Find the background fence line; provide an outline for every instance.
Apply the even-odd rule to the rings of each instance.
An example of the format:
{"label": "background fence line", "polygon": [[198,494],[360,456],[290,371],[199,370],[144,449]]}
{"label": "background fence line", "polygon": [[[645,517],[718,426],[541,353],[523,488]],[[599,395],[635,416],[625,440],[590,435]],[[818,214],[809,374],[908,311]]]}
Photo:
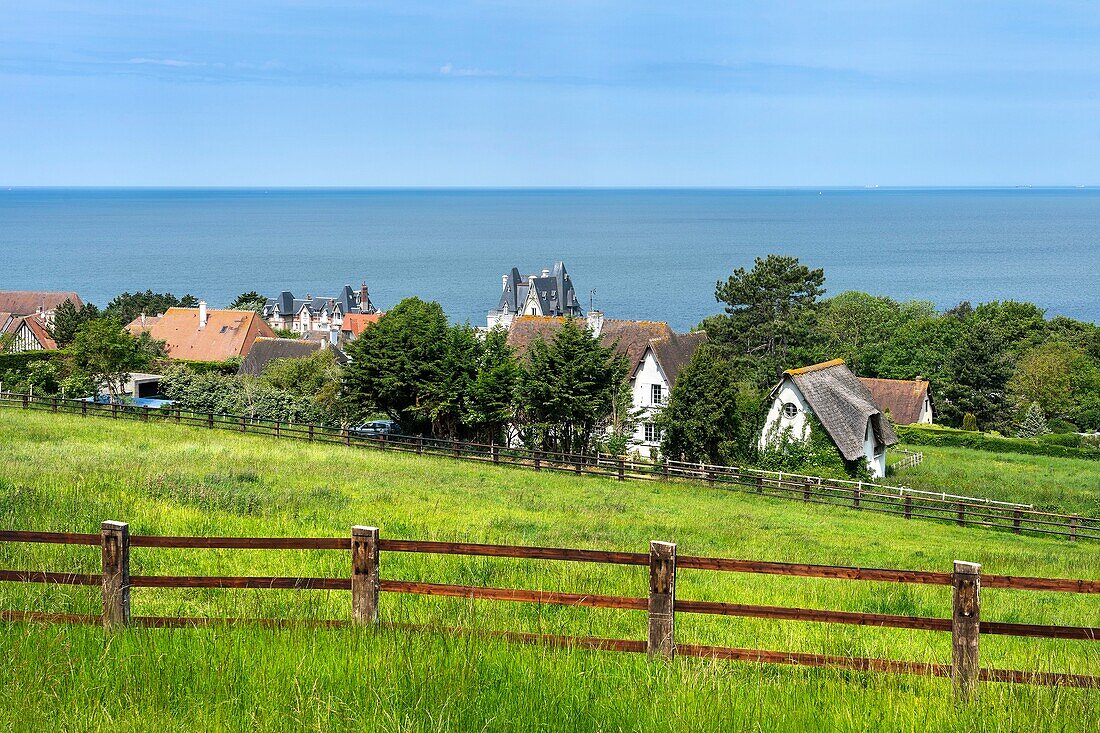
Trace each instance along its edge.
{"label": "background fence line", "polygon": [[[100,624],[108,631],[128,626],[177,627],[246,623],[274,626],[310,625],[320,627],[380,625],[379,600],[383,592],[497,601],[614,609],[647,613],[648,631],[645,641],[395,624],[383,625],[410,630],[467,634],[533,643],[644,653],[669,660],[676,655],[756,662],[951,677],[955,696],[964,702],[973,698],[979,681],[990,681],[1100,688],[1100,676],[981,668],[980,637],[989,634],[1087,641],[1100,641],[1100,628],[1011,623],[981,620],[980,587],[1100,594],[1100,581],[984,575],[979,564],[956,561],[951,572],[855,568],[678,555],[675,543],[652,541],[648,553],[381,539],[377,527],[353,526],[349,538],[264,538],[131,536],[126,522],[103,521],[100,534],[3,530],[0,541],[101,546],[102,573],[86,574],[28,570],[0,570],[0,581],[101,586],[102,615],[48,613],[13,609],[0,611],[1,621]],[[952,588],[952,614],[950,619],[686,600],[676,598],[676,573],[682,569],[761,573],[790,576],[940,585]],[[951,665],[896,660],[682,644],[676,641],[675,617],[687,613],[949,632],[953,636]],[[381,579],[380,556],[386,552],[413,552],[590,562],[649,567],[649,597],[630,597]],[[249,588],[351,591],[350,619],[315,620],[131,616],[131,591],[135,588]],[[351,572],[344,578],[219,576],[143,576],[130,574],[130,554],[133,547],[161,548],[320,549],[349,551]]]}
{"label": "background fence line", "polygon": [[258,418],[189,411],[170,406],[155,408],[0,393],[0,407],[17,407],[63,414],[170,423],[264,435],[279,438],[443,457],[531,469],[635,480],[701,482],[705,485],[816,504],[838,506],[914,519],[928,519],[998,530],[1078,539],[1100,540],[1100,518],[1040,511],[1026,505],[849,480],[833,479],[739,467],[665,460],[648,461],[602,455],[585,455],[416,436],[359,436],[346,428],[275,421]]}

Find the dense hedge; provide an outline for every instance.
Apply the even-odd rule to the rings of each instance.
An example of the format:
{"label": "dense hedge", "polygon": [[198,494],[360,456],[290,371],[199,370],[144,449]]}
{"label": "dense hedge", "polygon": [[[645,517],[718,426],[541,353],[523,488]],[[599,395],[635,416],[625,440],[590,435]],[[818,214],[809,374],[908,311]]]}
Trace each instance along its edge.
{"label": "dense hedge", "polygon": [[18,353],[4,354],[0,354],[0,373],[5,372],[23,372],[31,362],[43,361],[60,356],[61,352],[57,351],[27,351]]}
{"label": "dense hedge", "polygon": [[226,361],[209,362],[205,361],[196,361],[180,359],[164,358],[155,361],[152,368],[155,373],[162,373],[174,366],[184,366],[193,374],[213,374],[232,375],[238,372],[241,362],[241,358],[233,358]]}
{"label": "dense hedge", "polygon": [[1001,437],[975,432],[936,427],[897,426],[897,432],[902,441],[909,444],[950,447],[962,447],[1000,453],[1016,453],[1032,455],[1100,460],[1100,449],[1088,447],[1070,447],[1058,443],[1069,442],[1069,438],[1056,440],[1049,437],[1044,440]]}

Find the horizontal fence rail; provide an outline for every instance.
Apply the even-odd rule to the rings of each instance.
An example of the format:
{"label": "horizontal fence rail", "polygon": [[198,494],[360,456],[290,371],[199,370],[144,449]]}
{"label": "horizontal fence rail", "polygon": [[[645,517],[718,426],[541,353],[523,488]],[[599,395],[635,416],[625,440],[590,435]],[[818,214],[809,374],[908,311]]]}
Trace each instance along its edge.
{"label": "horizontal fence rail", "polygon": [[162,422],[264,435],[279,438],[450,458],[531,469],[616,478],[620,480],[683,481],[816,505],[838,506],[901,517],[949,522],[962,526],[1081,540],[1100,540],[1100,518],[1040,511],[1028,505],[858,481],[840,480],[741,467],[690,463],[671,460],[649,461],[603,455],[559,453],[514,447],[412,436],[356,434],[354,430],[321,425],[288,423],[258,418],[186,411],[172,406],[154,408],[5,393],[0,393],[0,405],[75,415],[90,415],[147,422]]}
{"label": "horizontal fence rail", "polygon": [[[979,640],[983,634],[1082,641],[1100,640],[1100,628],[1000,622],[980,619],[979,588],[1100,594],[1100,580],[984,575],[977,564],[956,562],[953,572],[864,568],[676,555],[676,544],[652,541],[649,553],[394,539],[380,539],[377,527],[353,527],[348,538],[269,538],[130,535],[127,523],[103,521],[100,534],[11,530],[0,531],[0,541],[101,546],[102,573],[94,574],[31,570],[0,570],[0,582],[100,586],[103,597],[103,613],[99,616],[15,610],[0,610],[0,621],[101,624],[109,630],[123,626],[180,627],[243,623],[278,627],[302,624],[329,627],[379,623],[379,594],[389,593],[646,612],[650,632],[646,641],[386,624],[395,628],[478,635],[528,643],[645,653],[658,657],[688,656],[773,664],[790,664],[872,672],[887,672],[951,677],[958,698],[971,700],[978,682],[1005,682],[1100,688],[1100,676],[980,668],[978,661]],[[682,613],[892,628],[951,633],[953,644],[952,664],[942,664],[684,644],[675,640],[675,616]],[[685,571],[756,573],[840,580],[951,586],[953,606],[951,618],[942,618],[733,603],[675,598],[675,573]],[[648,598],[384,579],[380,577],[380,553],[409,552],[448,555],[584,562],[649,567],[650,593]],[[130,593],[132,588],[205,588],[351,591],[351,620],[234,619],[132,616]],[[130,575],[130,552],[134,548],[160,548],[351,551],[350,577],[186,576]]]}

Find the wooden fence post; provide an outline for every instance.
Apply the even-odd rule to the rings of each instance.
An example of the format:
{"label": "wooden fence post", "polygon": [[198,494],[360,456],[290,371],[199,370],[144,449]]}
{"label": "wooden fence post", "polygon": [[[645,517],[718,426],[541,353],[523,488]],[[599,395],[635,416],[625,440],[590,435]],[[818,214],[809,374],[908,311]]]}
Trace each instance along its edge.
{"label": "wooden fence post", "polygon": [[211,412],[207,414],[207,426],[212,429],[214,426],[214,414]]}
{"label": "wooden fence post", "polygon": [[351,447],[351,437],[350,428],[344,428],[344,438],[346,446]]}
{"label": "wooden fence post", "polygon": [[905,519],[912,519],[912,495],[906,495],[904,503],[904,513]]}
{"label": "wooden fence post", "polygon": [[423,452],[423,440],[424,440],[422,435],[417,437],[417,454],[422,456]]}
{"label": "wooden fence post", "polygon": [[861,499],[861,488],[862,484],[858,483],[856,488],[853,491],[853,496],[852,494],[853,502],[852,507],[856,509],[860,509]]}
{"label": "wooden fence post", "polygon": [[353,526],[351,542],[352,576],[351,586],[353,622],[360,624],[371,624],[377,622],[378,612],[378,601],[380,584],[379,577],[379,530],[375,527]]}
{"label": "wooden fence post", "polygon": [[281,437],[281,421],[276,419],[275,425],[275,429],[274,436],[277,438]]}
{"label": "wooden fence post", "polygon": [[624,474],[624,461],[621,457],[617,459],[617,478],[619,481],[623,481],[625,477]]}
{"label": "wooden fence post", "polygon": [[142,418],[143,422],[149,422],[150,409],[147,405],[142,408]]}
{"label": "wooden fence post", "polygon": [[315,426],[311,423],[308,427],[308,441],[313,443],[315,435]]}
{"label": "wooden fence post", "polygon": [[87,402],[82,400],[81,403],[81,413],[82,417],[86,417],[87,415],[87,407],[88,403]]}
{"label": "wooden fence post", "polygon": [[965,517],[965,505],[959,501],[957,504],[957,523],[961,526],[965,525],[966,522]]}
{"label": "wooden fence post", "polygon": [[1070,523],[1070,537],[1071,541],[1076,541],[1078,532],[1078,515],[1073,513]]}
{"label": "wooden fence post", "polygon": [[806,478],[804,482],[803,494],[803,498],[804,502],[811,502],[811,494],[812,478]]}
{"label": "wooden fence post", "polygon": [[762,474],[756,478],[756,491],[758,494],[762,494],[764,490],[764,478]]}
{"label": "wooden fence post", "polygon": [[129,532],[127,523],[112,521],[102,521],[101,528],[102,571],[102,622],[105,629],[127,626],[130,616]]}
{"label": "wooden fence post", "polygon": [[541,451],[535,450],[534,453],[534,471],[541,471]]}
{"label": "wooden fence post", "polygon": [[112,402],[111,405],[112,418],[117,420],[118,416],[118,405],[116,402]]}
{"label": "wooden fence post", "polygon": [[453,437],[452,439],[453,457],[457,459],[460,457],[460,450],[459,443],[456,437]]}
{"label": "wooden fence post", "polygon": [[178,405],[175,409],[175,423],[180,425],[181,421],[181,409]]}
{"label": "wooden fence post", "polygon": [[1013,516],[1013,532],[1017,534],[1021,534],[1022,512],[1019,510],[1015,510]]}
{"label": "wooden fence post", "polygon": [[952,680],[956,698],[963,701],[973,700],[979,673],[980,584],[980,564],[955,560],[952,578],[952,599],[953,603],[952,620]]}
{"label": "wooden fence post", "polygon": [[23,394],[22,397],[22,408],[26,410],[29,406],[29,399],[27,394]]}
{"label": "wooden fence post", "polygon": [[57,411],[58,413],[58,400],[55,396],[51,398],[52,408],[52,412],[56,413]]}
{"label": "wooden fence post", "polygon": [[246,418],[242,414],[239,418],[239,428],[241,432],[246,432]]}
{"label": "wooden fence post", "polygon": [[648,605],[648,635],[647,650],[650,657],[657,656],[670,659],[675,655],[674,621],[675,607],[676,544],[668,542],[650,541],[650,591]]}

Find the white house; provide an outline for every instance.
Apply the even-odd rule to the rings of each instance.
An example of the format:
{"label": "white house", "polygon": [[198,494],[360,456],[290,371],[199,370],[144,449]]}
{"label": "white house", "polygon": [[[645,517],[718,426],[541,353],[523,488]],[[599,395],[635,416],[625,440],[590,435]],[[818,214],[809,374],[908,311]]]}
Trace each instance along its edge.
{"label": "white house", "polygon": [[[707,337],[704,331],[677,335],[665,322],[606,319],[600,311],[591,311],[585,318],[585,325],[602,344],[625,356],[632,369],[628,376],[633,396],[633,408],[641,417],[630,447],[646,457],[656,455],[661,439],[654,417],[666,402],[680,372]],[[549,341],[565,321],[565,317],[546,317],[521,314],[511,319],[507,342],[521,355],[525,354],[534,340],[540,338]]]}
{"label": "white house", "polygon": [[659,451],[662,435],[655,421],[660,410],[666,405],[679,373],[691,359],[695,352],[708,339],[705,331],[683,334],[670,333],[665,337],[650,339],[631,376],[634,409],[639,411],[640,423],[635,433],[633,443],[640,454],[647,457],[655,457]]}
{"label": "white house", "polygon": [[813,428],[808,416],[813,414],[847,462],[865,461],[875,478],[886,476],[886,448],[898,442],[897,436],[875,401],[869,389],[847,367],[842,359],[831,361],[785,372],[782,380],[770,393],[771,404],[760,439],[761,449],[777,444],[786,436],[798,440],[806,440]]}

